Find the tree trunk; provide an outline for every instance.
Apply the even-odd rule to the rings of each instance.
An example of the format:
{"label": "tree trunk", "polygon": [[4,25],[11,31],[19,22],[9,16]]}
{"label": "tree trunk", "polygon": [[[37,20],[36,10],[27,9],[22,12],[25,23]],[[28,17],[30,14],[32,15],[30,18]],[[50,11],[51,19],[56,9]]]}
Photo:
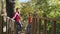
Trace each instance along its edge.
{"label": "tree trunk", "polygon": [[[14,11],[14,6],[15,8],[14,3],[9,2],[9,0],[6,0],[6,7],[7,17],[8,15],[11,19],[12,18]],[[16,0],[11,0],[14,1]]]}

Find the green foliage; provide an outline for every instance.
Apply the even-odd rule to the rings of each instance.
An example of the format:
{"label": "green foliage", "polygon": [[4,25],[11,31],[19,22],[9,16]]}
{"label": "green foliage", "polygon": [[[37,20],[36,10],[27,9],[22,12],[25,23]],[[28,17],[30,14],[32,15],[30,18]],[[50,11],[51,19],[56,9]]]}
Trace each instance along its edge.
{"label": "green foliage", "polygon": [[[60,1],[59,0],[32,0],[32,1],[26,3],[21,3],[21,4],[19,3],[18,5],[16,4],[16,6],[19,6],[19,4],[21,5],[21,4],[24,4],[24,5],[22,5],[22,7],[20,6],[21,7],[21,16],[22,16],[23,20],[25,19],[25,21],[27,21],[28,15],[30,13],[33,15],[36,12],[37,15],[39,15],[39,16],[48,17],[48,18],[60,18]],[[48,23],[48,27],[47,27],[48,33],[52,32],[50,30],[51,30],[51,23],[50,22]],[[57,24],[58,27],[57,27],[57,33],[60,32],[60,30],[59,30],[59,25],[60,25],[60,23],[59,24]],[[17,3],[18,3],[18,2]]]}

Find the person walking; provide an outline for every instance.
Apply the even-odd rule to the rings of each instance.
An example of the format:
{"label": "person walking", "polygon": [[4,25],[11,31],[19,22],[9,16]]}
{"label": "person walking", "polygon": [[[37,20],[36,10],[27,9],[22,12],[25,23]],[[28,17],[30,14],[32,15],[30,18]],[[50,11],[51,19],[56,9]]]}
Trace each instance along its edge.
{"label": "person walking", "polygon": [[14,16],[11,18],[14,19],[16,21],[17,27],[17,34],[20,34],[21,30],[21,20],[20,15],[18,10],[20,9],[18,8],[17,7],[15,13],[14,11]]}
{"label": "person walking", "polygon": [[28,19],[27,31],[27,33],[25,34],[30,34],[31,30],[31,28],[32,18],[31,14],[29,14]]}

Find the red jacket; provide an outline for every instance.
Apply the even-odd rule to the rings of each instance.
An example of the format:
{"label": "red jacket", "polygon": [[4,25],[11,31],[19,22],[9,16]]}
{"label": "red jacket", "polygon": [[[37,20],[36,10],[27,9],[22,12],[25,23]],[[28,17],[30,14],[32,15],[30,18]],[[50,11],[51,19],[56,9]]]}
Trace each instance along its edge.
{"label": "red jacket", "polygon": [[16,22],[19,22],[20,20],[20,14],[17,12],[15,12],[13,18],[13,20],[14,18]]}
{"label": "red jacket", "polygon": [[28,17],[28,23],[32,23],[32,17]]}

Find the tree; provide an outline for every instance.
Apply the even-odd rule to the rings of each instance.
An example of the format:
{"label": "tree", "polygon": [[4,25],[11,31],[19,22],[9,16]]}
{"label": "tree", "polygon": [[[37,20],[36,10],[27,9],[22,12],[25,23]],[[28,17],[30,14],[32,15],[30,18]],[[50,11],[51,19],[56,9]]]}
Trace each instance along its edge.
{"label": "tree", "polygon": [[14,6],[15,8],[14,4],[16,3],[12,2],[9,1],[16,1],[14,0],[6,0],[6,8],[7,16],[11,17],[12,18],[14,11]]}

